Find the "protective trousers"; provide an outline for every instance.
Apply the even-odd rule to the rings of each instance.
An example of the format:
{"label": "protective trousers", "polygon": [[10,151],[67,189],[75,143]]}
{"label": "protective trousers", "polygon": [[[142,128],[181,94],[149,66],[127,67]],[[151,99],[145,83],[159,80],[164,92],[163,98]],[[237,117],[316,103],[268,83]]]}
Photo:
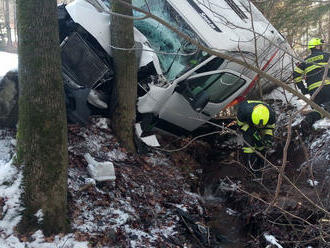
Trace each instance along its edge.
{"label": "protective trousers", "polygon": [[[325,110],[330,111],[330,85],[324,85],[321,90],[316,96],[314,99],[315,104],[316,103],[325,109]],[[306,129],[310,129],[314,123],[322,118],[322,116],[319,112],[315,111],[310,112],[312,113],[307,114],[306,118],[304,119],[302,124],[303,128],[303,129],[308,128]],[[312,94],[318,89],[316,89],[312,91],[311,94]],[[303,130],[303,131],[307,131],[305,130]]]}
{"label": "protective trousers", "polygon": [[261,175],[261,171],[260,170],[263,166],[264,162],[262,158],[256,154],[256,150],[264,155],[265,153],[265,144],[267,144],[271,142],[271,136],[267,135],[262,135],[262,134],[261,130],[253,129],[255,128],[250,128],[247,132],[243,132],[243,136],[244,140],[249,144],[244,143],[243,148],[243,159],[246,166],[253,171],[256,176],[260,176]]}

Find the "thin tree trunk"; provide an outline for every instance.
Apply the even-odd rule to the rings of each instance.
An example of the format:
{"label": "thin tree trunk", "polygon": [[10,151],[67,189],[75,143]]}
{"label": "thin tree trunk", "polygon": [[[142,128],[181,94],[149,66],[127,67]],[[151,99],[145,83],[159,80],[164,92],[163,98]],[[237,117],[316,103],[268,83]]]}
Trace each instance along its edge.
{"label": "thin tree trunk", "polygon": [[330,43],[330,11],[327,13],[329,13],[328,17],[327,30],[327,43]]}
{"label": "thin tree trunk", "polygon": [[9,0],[5,0],[5,6],[4,13],[5,19],[5,23],[7,35],[7,46],[12,46],[12,38],[11,34],[10,19],[10,15]]}
{"label": "thin tree trunk", "polygon": [[16,47],[17,45],[18,38],[17,35],[17,19],[16,4],[16,0],[14,3],[14,27],[15,41]]}
{"label": "thin tree trunk", "polygon": [[[118,104],[112,116],[112,127],[114,132],[121,143],[121,144],[131,152],[135,152],[134,135],[134,127],[136,111],[137,83],[137,69],[134,46],[133,25],[133,20],[113,15],[111,17],[111,37],[112,51],[115,73],[115,90],[118,100]],[[116,1],[112,1],[112,11],[126,15],[132,15],[132,10],[128,8]],[[131,0],[125,0],[126,2],[131,4]],[[123,48],[128,50],[117,49],[115,48]]]}
{"label": "thin tree trunk", "polygon": [[[55,233],[64,232],[68,229],[67,214],[67,166],[68,162],[67,143],[67,127],[65,111],[64,92],[62,79],[57,17],[56,0],[17,0],[17,7],[19,46],[19,112],[18,141],[18,161],[24,165],[23,176],[23,199],[24,208],[23,217],[18,229],[22,233],[30,232],[41,228],[46,236]],[[43,214],[43,221],[38,220],[36,214],[40,209]]]}

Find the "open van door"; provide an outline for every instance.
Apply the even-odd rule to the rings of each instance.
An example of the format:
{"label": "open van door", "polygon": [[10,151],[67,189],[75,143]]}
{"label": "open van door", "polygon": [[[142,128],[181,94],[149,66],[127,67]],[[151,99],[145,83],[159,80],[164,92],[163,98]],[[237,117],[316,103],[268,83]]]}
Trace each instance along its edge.
{"label": "open van door", "polygon": [[227,69],[223,70],[217,70],[196,74],[182,81],[178,82],[175,90],[160,110],[159,114],[159,118],[168,122],[173,123],[189,131],[191,131],[197,128],[216,115],[229,103],[242,93],[248,86],[251,80],[235,71]]}

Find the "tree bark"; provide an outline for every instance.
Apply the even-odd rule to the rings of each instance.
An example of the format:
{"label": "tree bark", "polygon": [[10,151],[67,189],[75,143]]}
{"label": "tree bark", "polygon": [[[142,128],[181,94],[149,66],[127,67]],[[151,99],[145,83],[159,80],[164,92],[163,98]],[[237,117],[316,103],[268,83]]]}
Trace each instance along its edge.
{"label": "tree bark", "polygon": [[[67,127],[65,110],[64,93],[61,71],[60,49],[59,44],[56,0],[17,0],[17,6],[19,49],[19,122],[17,138],[18,142],[18,162],[23,164],[23,191],[22,199],[24,207],[23,216],[18,228],[21,233],[31,232],[41,228],[45,235],[68,231],[67,210],[67,166],[68,162],[67,143]],[[43,218],[40,222],[35,215],[41,209],[43,214]]]}
{"label": "tree bark", "polygon": [[[329,45],[330,41],[330,10],[327,12],[329,13],[328,17],[327,30],[327,39],[326,41]],[[329,52],[330,50],[330,49],[328,50]]]}
{"label": "tree bark", "polygon": [[12,46],[11,28],[10,25],[10,15],[9,0],[5,0],[5,8],[4,10],[5,22],[7,37],[7,46]]}
{"label": "tree bark", "polygon": [[[115,79],[115,94],[118,100],[117,105],[112,116],[112,127],[114,132],[122,145],[130,152],[135,152],[134,135],[134,127],[136,112],[137,82],[137,69],[134,46],[133,23],[133,19],[129,19],[113,15],[111,17],[111,35],[112,55],[114,63]],[[118,2],[114,1],[112,3],[112,11],[125,15],[132,16],[132,10]],[[127,3],[131,4],[131,0],[125,0]]]}
{"label": "tree bark", "polygon": [[16,0],[13,4],[14,8],[14,32],[15,38],[14,36],[15,43],[15,47],[17,47],[17,39],[18,41],[17,32],[17,15],[16,11],[17,9],[16,4]]}

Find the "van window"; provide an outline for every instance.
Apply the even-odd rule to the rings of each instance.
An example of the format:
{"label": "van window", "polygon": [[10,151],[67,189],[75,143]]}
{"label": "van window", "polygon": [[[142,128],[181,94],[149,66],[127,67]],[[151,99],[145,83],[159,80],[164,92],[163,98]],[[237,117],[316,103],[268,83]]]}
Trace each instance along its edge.
{"label": "van window", "polygon": [[[197,47],[186,41],[175,33],[151,18],[147,18],[140,20],[135,20],[134,24],[137,29],[146,36],[152,47],[156,52],[160,62],[163,72],[168,80],[174,79],[186,72],[197,65],[202,61],[206,59],[209,55],[198,50]],[[164,20],[168,23],[187,35],[192,39],[199,40],[198,36],[169,3],[165,0],[135,0],[134,4],[138,7],[150,12]],[[134,16],[144,16],[139,12],[134,10]]]}
{"label": "van window", "polygon": [[219,69],[219,68],[224,61],[224,59],[217,57],[216,57],[203,66],[196,70],[196,73],[200,73],[212,71]]}
{"label": "van window", "polygon": [[231,73],[225,72],[221,72],[223,73],[218,73],[196,77],[187,80],[186,83],[190,89],[190,93],[195,96],[201,92],[201,91],[206,90],[209,96],[209,101],[215,103],[219,103],[225,100],[234,93],[241,87],[245,84],[245,80]]}

